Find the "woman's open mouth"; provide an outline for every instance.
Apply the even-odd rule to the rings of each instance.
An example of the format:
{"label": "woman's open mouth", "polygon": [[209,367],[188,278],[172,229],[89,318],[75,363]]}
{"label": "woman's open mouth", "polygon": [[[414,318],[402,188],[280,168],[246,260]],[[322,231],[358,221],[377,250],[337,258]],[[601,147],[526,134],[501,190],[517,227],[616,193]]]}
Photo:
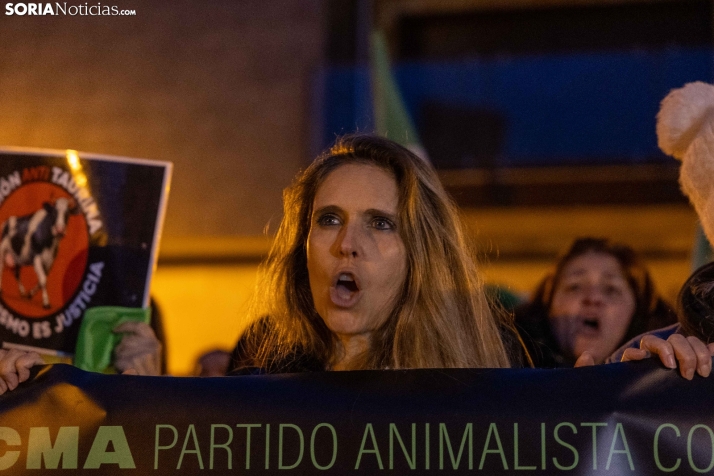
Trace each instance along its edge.
{"label": "woman's open mouth", "polygon": [[594,336],[599,335],[600,329],[600,320],[596,318],[585,318],[580,321],[580,333],[587,335]]}
{"label": "woman's open mouth", "polygon": [[344,273],[339,273],[333,285],[330,289],[330,296],[333,303],[334,304],[340,307],[349,307],[355,304],[359,298],[360,294],[360,290],[358,282],[352,273],[342,272]]}

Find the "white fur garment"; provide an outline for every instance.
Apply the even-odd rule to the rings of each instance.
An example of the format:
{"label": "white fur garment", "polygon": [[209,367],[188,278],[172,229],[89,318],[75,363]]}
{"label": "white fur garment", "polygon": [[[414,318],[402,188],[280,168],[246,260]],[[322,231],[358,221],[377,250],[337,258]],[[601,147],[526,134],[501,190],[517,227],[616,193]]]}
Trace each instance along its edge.
{"label": "white fur garment", "polygon": [[694,81],[670,92],[663,100],[657,118],[657,129],[658,144],[662,151],[682,161],[680,172],[680,184],[684,193],[688,196],[699,216],[705,233],[710,243],[714,243],[714,85]]}

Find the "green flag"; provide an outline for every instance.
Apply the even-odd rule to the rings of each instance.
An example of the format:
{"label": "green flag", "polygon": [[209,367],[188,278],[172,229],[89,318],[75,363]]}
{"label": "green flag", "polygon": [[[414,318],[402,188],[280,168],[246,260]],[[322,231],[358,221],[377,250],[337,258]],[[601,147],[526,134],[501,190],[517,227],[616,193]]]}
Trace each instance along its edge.
{"label": "green flag", "polygon": [[74,365],[84,370],[95,372],[115,373],[115,369],[111,365],[114,348],[119,344],[123,336],[113,330],[119,325],[128,321],[150,323],[151,313],[151,308],[131,308],[115,306],[97,306],[86,310],[80,326],[75,352]]}
{"label": "green flag", "polygon": [[405,107],[404,102],[396,82],[392,74],[385,40],[382,32],[376,31],[371,34],[370,51],[371,82],[375,128],[377,133],[394,141],[406,147],[424,159],[428,160],[426,153],[420,142],[416,129],[410,116]]}
{"label": "green flag", "polygon": [[703,231],[702,226],[699,224],[696,231],[695,240],[692,257],[692,271],[708,263],[714,259],[714,254],[711,245]]}

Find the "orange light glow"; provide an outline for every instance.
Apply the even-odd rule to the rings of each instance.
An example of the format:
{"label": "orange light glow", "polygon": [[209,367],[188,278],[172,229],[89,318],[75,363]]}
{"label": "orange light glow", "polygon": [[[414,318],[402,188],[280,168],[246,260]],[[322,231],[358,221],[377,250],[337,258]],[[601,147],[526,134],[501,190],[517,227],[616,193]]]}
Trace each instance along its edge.
{"label": "orange light glow", "polygon": [[80,187],[85,187],[87,183],[87,176],[83,173],[82,166],[79,160],[78,152],[75,150],[67,150],[66,153],[67,159],[69,166],[73,173],[73,177],[76,184]]}

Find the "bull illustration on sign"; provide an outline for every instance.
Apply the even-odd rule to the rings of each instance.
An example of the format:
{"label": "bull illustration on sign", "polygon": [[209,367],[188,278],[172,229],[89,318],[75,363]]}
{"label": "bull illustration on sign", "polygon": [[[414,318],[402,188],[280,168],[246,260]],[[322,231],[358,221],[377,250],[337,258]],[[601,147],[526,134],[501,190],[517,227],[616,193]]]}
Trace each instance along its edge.
{"label": "bull illustration on sign", "polygon": [[[72,215],[79,213],[78,206],[66,198],[59,198],[52,202],[45,202],[40,209],[31,214],[18,217],[12,215],[2,224],[2,234],[0,238],[0,293],[2,289],[2,274],[5,266],[14,270],[21,296],[31,299],[38,291],[42,291],[43,308],[50,308],[50,303],[46,287],[48,274],[53,264],[58,251],[58,245],[65,233],[68,219]],[[20,279],[20,271],[22,267],[32,265],[39,281],[34,288],[27,293]]]}

